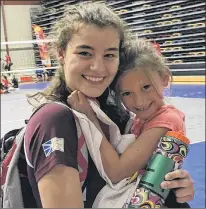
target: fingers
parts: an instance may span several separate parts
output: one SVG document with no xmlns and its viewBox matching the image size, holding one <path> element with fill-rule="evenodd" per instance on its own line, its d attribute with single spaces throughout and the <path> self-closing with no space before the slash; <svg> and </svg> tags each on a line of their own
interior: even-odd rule
<svg viewBox="0 0 206 209">
<path fill-rule="evenodd" d="M 194 187 L 190 186 L 191 187 L 181 188 L 174 191 L 177 198 L 182 198 L 187 196 L 191 198 L 195 197 L 194 196 L 195 191 L 194 193 Z"/>
<path fill-rule="evenodd" d="M 170 181 L 165 181 L 161 183 L 161 187 L 164 189 L 175 189 L 174 191 L 177 198 L 177 202 L 182 203 L 190 201 L 194 198 L 195 191 L 194 190 L 194 183 L 189 174 L 187 171 L 179 170 L 179 171 L 174 173 L 166 179 L 171 179 Z M 176 180 L 171 180 L 174 179 L 175 179 L 176 177 Z M 177 179 L 178 178 L 180 179 Z"/>
<path fill-rule="evenodd" d="M 81 103 L 87 103 L 86 97 L 85 96 L 82 92 L 79 91 L 77 92 L 79 100 Z"/>
<path fill-rule="evenodd" d="M 182 203 L 187 202 L 193 200 L 195 192 L 194 189 L 194 187 L 190 186 L 192 187 L 182 188 L 178 189 L 174 191 L 176 196 L 176 199 L 178 203 Z"/>
<path fill-rule="evenodd" d="M 74 101 L 79 100 L 78 93 L 78 92 L 79 91 L 75 90 L 71 93 L 70 97 L 71 95 L 71 97 Z"/>
<path fill-rule="evenodd" d="M 169 181 L 165 181 L 161 183 L 161 187 L 164 189 L 175 189 L 179 188 L 190 187 L 194 186 L 194 184 L 192 180 L 187 178 L 183 179 Z"/>
<path fill-rule="evenodd" d="M 68 97 L 67 100 L 70 102 L 78 102 L 83 103 L 87 101 L 85 95 L 79 91 L 78 90 L 74 90 Z"/>
<path fill-rule="evenodd" d="M 180 169 L 169 173 L 165 175 L 165 180 L 167 180 L 167 181 L 180 178 L 180 179 L 184 178 L 188 178 L 189 177 L 189 173 L 185 170 Z"/>
<path fill-rule="evenodd" d="M 179 203 L 183 203 L 193 200 L 194 196 L 190 195 L 186 196 L 180 198 L 176 198 L 177 202 Z"/>
<path fill-rule="evenodd" d="M 87 116 L 92 113 L 91 108 L 84 94 L 77 90 L 74 90 L 67 98 L 67 102 L 70 106 L 70 107 L 79 112 L 87 115 Z"/>
<path fill-rule="evenodd" d="M 195 191 L 194 188 L 194 184 L 193 180 L 189 177 L 182 180 L 178 180 L 182 182 L 182 188 L 176 189 L 175 192 L 177 198 L 177 202 L 182 203 L 190 201 L 194 198 Z M 181 183 L 180 184 L 181 186 Z"/>
<path fill-rule="evenodd" d="M 165 175 L 165 181 L 161 183 L 161 187 L 165 189 L 168 188 L 175 188 L 186 187 L 190 185 L 193 185 L 192 179 L 190 178 L 189 173 L 185 170 L 180 169 L 169 173 Z"/>
<path fill-rule="evenodd" d="M 78 102 L 79 104 L 79 99 L 77 90 L 73 91 L 67 98 L 67 100 L 68 104 L 72 106 L 73 105 Z"/>
</svg>

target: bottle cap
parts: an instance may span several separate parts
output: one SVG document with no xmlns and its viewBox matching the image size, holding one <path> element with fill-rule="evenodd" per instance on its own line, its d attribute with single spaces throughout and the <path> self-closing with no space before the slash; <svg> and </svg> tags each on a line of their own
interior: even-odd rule
<svg viewBox="0 0 206 209">
<path fill-rule="evenodd" d="M 190 144 L 190 143 L 189 139 L 185 136 L 184 136 L 183 132 L 179 131 L 180 132 L 172 131 L 168 131 L 165 136 L 170 136 L 174 138 L 176 138 L 188 145 Z"/>
</svg>

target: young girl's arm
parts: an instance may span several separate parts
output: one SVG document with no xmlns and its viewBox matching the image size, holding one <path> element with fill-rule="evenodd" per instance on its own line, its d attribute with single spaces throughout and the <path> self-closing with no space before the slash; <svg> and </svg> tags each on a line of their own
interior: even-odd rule
<svg viewBox="0 0 206 209">
<path fill-rule="evenodd" d="M 152 128 L 144 132 L 125 150 L 120 157 L 118 154 L 106 138 L 104 134 L 101 129 L 98 119 L 90 116 L 90 119 L 95 125 L 102 134 L 103 135 L 103 139 L 101 143 L 100 150 L 103 166 L 107 175 L 113 183 L 116 183 L 127 177 L 131 176 L 136 172 L 144 168 L 150 159 L 153 153 L 156 149 L 159 141 L 161 137 L 165 135 L 169 129 L 165 128 Z"/>
<path fill-rule="evenodd" d="M 145 167 L 145 166 L 155 150 L 161 137 L 164 136 L 169 129 L 165 128 L 153 128 L 148 130 L 144 132 L 128 147 L 124 153 L 120 157 L 118 154 L 109 142 L 105 136 L 102 130 L 99 122 L 95 114 L 84 96 L 81 92 L 74 91 L 68 98 L 68 102 L 71 106 L 74 109 L 87 115 L 87 116 L 94 124 L 97 128 L 103 135 L 103 139 L 101 143 L 100 150 L 103 166 L 106 173 L 113 183 L 118 182 L 124 178 L 132 176 L 135 172 L 140 170 Z"/>
</svg>

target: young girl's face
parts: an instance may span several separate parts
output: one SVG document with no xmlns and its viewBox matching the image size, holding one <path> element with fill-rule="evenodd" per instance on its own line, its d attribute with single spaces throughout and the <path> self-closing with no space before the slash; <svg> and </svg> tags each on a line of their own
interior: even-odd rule
<svg viewBox="0 0 206 209">
<path fill-rule="evenodd" d="M 164 106 L 163 96 L 163 92 L 164 88 L 168 85 L 169 79 L 169 75 L 165 73 L 161 77 L 158 72 L 150 70 L 147 74 L 146 74 L 144 69 L 135 69 L 132 71 L 130 71 L 124 75 L 120 79 L 119 84 L 120 96 L 121 100 L 126 108 L 137 115 L 137 117 L 141 119 L 142 120 L 146 120 L 150 118 L 163 104 Z"/>
</svg>

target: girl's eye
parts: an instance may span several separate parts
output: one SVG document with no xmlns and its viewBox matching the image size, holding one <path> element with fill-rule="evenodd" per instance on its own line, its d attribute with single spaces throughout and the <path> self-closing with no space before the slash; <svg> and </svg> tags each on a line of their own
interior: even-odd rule
<svg viewBox="0 0 206 209">
<path fill-rule="evenodd" d="M 88 52 L 80 52 L 79 54 L 83 56 L 90 56 L 92 55 Z"/>
<path fill-rule="evenodd" d="M 128 96 L 132 93 L 128 92 L 124 92 L 123 94 L 122 92 L 122 96 Z"/>
<path fill-rule="evenodd" d="M 116 56 L 113 54 L 106 54 L 105 57 L 110 58 L 112 58 Z"/>
<path fill-rule="evenodd" d="M 152 86 L 148 84 L 148 85 L 143 86 L 143 90 L 149 90 L 151 87 Z"/>
</svg>

